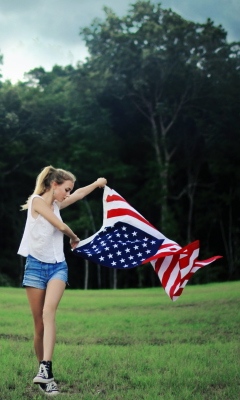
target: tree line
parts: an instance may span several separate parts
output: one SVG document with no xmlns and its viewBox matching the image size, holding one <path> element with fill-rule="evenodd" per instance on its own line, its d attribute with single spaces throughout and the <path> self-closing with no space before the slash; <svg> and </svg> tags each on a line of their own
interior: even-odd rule
<svg viewBox="0 0 240 400">
<path fill-rule="evenodd" d="M 0 183 L 1 187 L 0 210 L 1 226 L 0 285 L 20 286 L 23 272 L 24 260 L 16 255 L 27 215 L 19 207 L 33 191 L 37 174 L 47 165 L 68 169 L 77 176 L 76 187 L 87 185 L 100 176 L 106 176 L 109 184 L 158 229 L 182 246 L 199 238 L 201 245 L 200 260 L 219 254 L 222 259 L 198 272 L 190 282 L 195 283 L 240 279 L 239 225 L 240 171 L 239 155 L 240 151 L 239 113 L 240 107 L 240 42 L 228 43 L 226 30 L 209 19 L 203 24 L 187 21 L 173 11 L 147 1 L 136 1 L 126 16 L 119 18 L 110 8 L 105 8 L 105 20 L 96 20 L 80 32 L 88 48 L 89 58 L 76 67 L 55 65 L 49 73 L 40 66 L 26 73 L 25 80 L 13 85 L 8 81 L 0 81 Z M 140 266 L 130 271 L 115 271 L 89 263 L 73 256 L 66 240 L 66 256 L 69 267 L 69 283 L 72 288 L 146 287 L 160 285 L 151 265 Z M 102 192 L 98 189 L 85 199 L 62 212 L 63 218 L 82 239 L 91 235 L 102 226 Z"/>
</svg>

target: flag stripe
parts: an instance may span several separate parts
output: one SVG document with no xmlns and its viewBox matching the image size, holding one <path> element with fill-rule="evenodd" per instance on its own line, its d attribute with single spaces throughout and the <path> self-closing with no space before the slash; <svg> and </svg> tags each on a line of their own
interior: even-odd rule
<svg viewBox="0 0 240 400">
<path fill-rule="evenodd" d="M 107 218 L 111 218 L 124 216 L 127 215 L 135 218 L 155 229 L 149 222 L 135 212 L 131 211 L 133 210 L 125 209 L 112 209 L 114 210 L 109 210 L 107 214 Z"/>
</svg>

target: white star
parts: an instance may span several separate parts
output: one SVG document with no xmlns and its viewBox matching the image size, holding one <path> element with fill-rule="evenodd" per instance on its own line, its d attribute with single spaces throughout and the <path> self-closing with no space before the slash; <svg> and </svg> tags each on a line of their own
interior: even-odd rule
<svg viewBox="0 0 240 400">
<path fill-rule="evenodd" d="M 134 248 L 136 250 L 140 247 L 135 245 Z"/>
<path fill-rule="evenodd" d="M 137 232 L 135 231 L 131 233 L 133 234 L 131 235 L 136 236 L 137 234 Z"/>
<path fill-rule="evenodd" d="M 132 256 L 127 257 L 131 260 L 135 257 Z"/>
<path fill-rule="evenodd" d="M 108 251 L 109 249 L 109 247 L 105 247 L 104 251 L 105 250 Z"/>
<path fill-rule="evenodd" d="M 142 240 L 147 241 L 148 241 L 148 238 L 146 237 Z"/>
<path fill-rule="evenodd" d="M 117 263 L 113 261 L 111 264 L 111 265 L 115 266 L 116 264 Z"/>
<path fill-rule="evenodd" d="M 127 268 L 129 266 L 126 264 L 122 267 Z"/>
<path fill-rule="evenodd" d="M 128 248 L 124 250 L 126 251 L 126 253 L 130 252 L 130 249 Z"/>
<path fill-rule="evenodd" d="M 119 251 L 116 253 L 119 257 L 121 255 L 121 251 Z"/>
<path fill-rule="evenodd" d="M 121 263 L 125 262 L 125 259 L 122 258 L 120 261 Z"/>
<path fill-rule="evenodd" d="M 124 237 L 128 238 L 128 234 L 124 234 Z"/>
<path fill-rule="evenodd" d="M 122 236 L 118 233 L 115 235 L 118 237 Z"/>
<path fill-rule="evenodd" d="M 122 230 L 125 231 L 126 229 L 126 227 L 122 227 Z"/>
<path fill-rule="evenodd" d="M 143 254 L 139 252 L 137 255 L 139 257 L 143 256 L 141 255 Z"/>
<path fill-rule="evenodd" d="M 151 252 L 150 250 L 146 250 L 146 252 L 147 254 Z"/>
<path fill-rule="evenodd" d="M 142 244 L 143 247 L 147 247 L 147 244 L 145 243 Z"/>
<path fill-rule="evenodd" d="M 103 247 L 105 245 L 105 241 L 101 241 L 100 243 Z"/>
<path fill-rule="evenodd" d="M 131 263 L 134 265 L 138 263 L 135 261 Z"/>
<path fill-rule="evenodd" d="M 108 254 L 109 259 L 110 258 L 113 258 L 113 255 L 112 254 Z"/>
<path fill-rule="evenodd" d="M 102 256 L 98 259 L 101 261 L 105 260 L 104 259 L 104 257 Z"/>
<path fill-rule="evenodd" d="M 114 244 L 113 247 L 116 248 L 118 247 L 118 244 Z"/>
<path fill-rule="evenodd" d="M 149 243 L 154 244 L 157 242 L 152 240 L 152 241 Z"/>
</svg>

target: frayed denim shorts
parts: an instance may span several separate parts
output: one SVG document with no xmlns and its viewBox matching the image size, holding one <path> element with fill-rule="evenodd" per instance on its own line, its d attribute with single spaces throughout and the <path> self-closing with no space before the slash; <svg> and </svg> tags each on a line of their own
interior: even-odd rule
<svg viewBox="0 0 240 400">
<path fill-rule="evenodd" d="M 30 255 L 29 254 L 26 260 L 24 276 L 22 286 L 25 287 L 27 286 L 42 289 L 46 289 L 48 282 L 54 279 L 59 279 L 67 283 L 68 277 L 68 268 L 67 264 L 65 260 L 61 262 L 53 263 L 55 264 L 42 262 L 38 260 Z"/>
</svg>

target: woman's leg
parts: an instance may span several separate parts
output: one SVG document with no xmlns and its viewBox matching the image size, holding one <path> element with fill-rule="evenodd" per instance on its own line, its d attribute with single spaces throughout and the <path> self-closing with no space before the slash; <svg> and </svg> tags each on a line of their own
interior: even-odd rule
<svg viewBox="0 0 240 400">
<path fill-rule="evenodd" d="M 52 279 L 48 284 L 46 291 L 46 293 L 43 310 L 43 322 L 44 326 L 43 347 L 44 351 L 42 359 L 46 361 L 51 361 L 54 349 L 56 338 L 56 332 L 55 317 L 58 305 L 60 301 L 66 286 L 65 282 L 59 279 Z"/>
<path fill-rule="evenodd" d="M 31 287 L 27 287 L 26 290 L 27 295 L 30 306 L 32 312 L 34 323 L 34 345 L 35 351 L 38 361 L 44 360 L 43 359 L 43 344 L 44 328 L 42 314 L 43 316 L 43 310 L 45 298 L 46 290 Z"/>
</svg>

